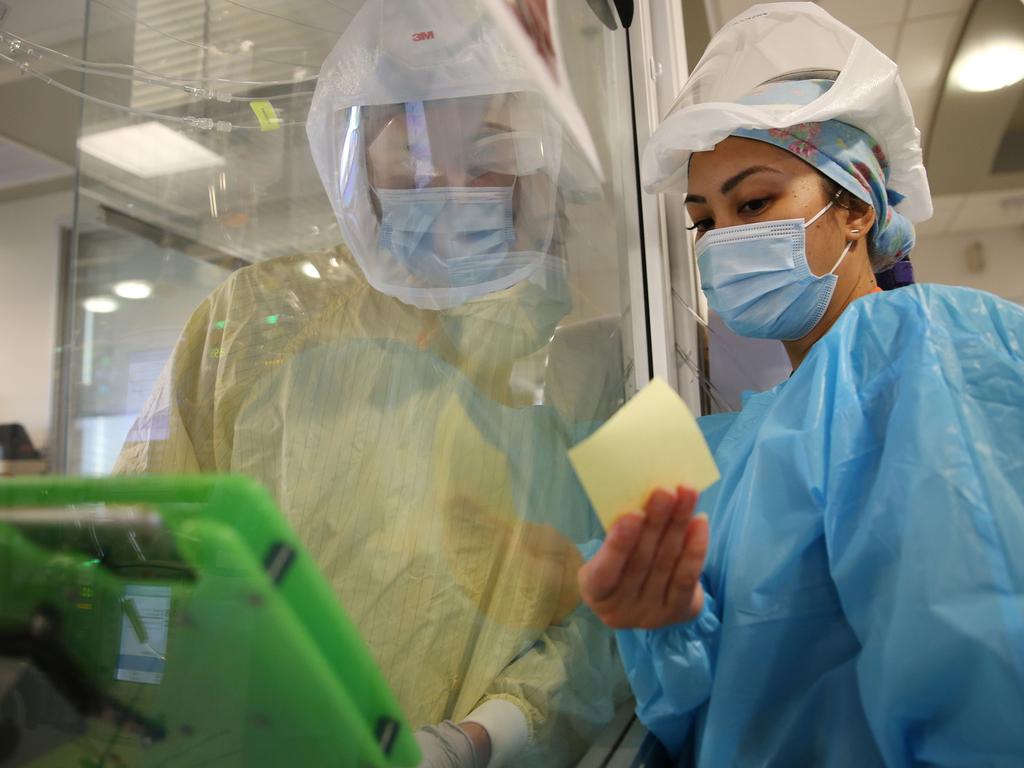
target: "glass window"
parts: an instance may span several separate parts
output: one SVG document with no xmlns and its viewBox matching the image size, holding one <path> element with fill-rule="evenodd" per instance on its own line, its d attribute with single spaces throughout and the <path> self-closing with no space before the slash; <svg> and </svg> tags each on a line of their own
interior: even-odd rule
<svg viewBox="0 0 1024 768">
<path fill-rule="evenodd" d="M 73 474 L 233 473 L 266 487 L 359 631 L 413 728 L 465 718 L 486 702 L 504 702 L 498 717 L 528 728 L 533 740 L 515 764 L 572 765 L 629 697 L 611 633 L 580 605 L 575 579 L 583 546 L 603 533 L 567 461 L 566 449 L 596 429 L 635 390 L 628 257 L 639 252 L 630 96 L 625 30 L 608 30 L 586 4 L 557 3 L 567 66 L 606 172 L 599 183 L 557 125 L 543 103 L 517 96 L 432 99 L 411 87 L 405 99 L 338 110 L 331 151 L 371 171 L 346 176 L 365 208 L 334 210 L 310 152 L 305 125 L 321 63 L 354 22 L 361 3 L 275 0 L 90 0 L 87 59 L 123 65 L 85 75 L 76 243 L 67 290 L 66 371 L 61 387 L 64 469 Z M 506 134 L 466 139 L 468 120 Z M 438 271 L 455 291 L 431 293 Z M 545 236 L 531 238 L 530 221 L 543 222 Z M 395 289 L 399 272 L 415 292 Z M 454 162 L 472 181 L 455 181 Z M 417 154 L 429 139 L 430 163 Z M 329 189 L 343 162 L 326 174 Z"/>
</svg>

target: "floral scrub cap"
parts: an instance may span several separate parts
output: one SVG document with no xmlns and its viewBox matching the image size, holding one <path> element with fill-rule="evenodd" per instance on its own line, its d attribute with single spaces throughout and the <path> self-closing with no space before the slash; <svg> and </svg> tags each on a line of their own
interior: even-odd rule
<svg viewBox="0 0 1024 768">
<path fill-rule="evenodd" d="M 912 223 L 893 208 L 904 198 L 900 193 L 887 187 L 889 176 L 889 165 L 881 146 L 866 132 L 845 122 L 829 120 L 822 122 L 805 123 L 779 129 L 736 129 L 733 135 L 765 142 L 789 151 L 813 166 L 824 175 L 872 207 L 877 217 L 869 236 L 873 265 L 880 287 L 886 290 L 913 283 L 913 271 L 908 257 L 916 241 Z M 756 105 L 790 104 L 806 105 L 826 92 L 834 84 L 826 78 L 771 83 L 740 100 L 743 104 Z"/>
</svg>

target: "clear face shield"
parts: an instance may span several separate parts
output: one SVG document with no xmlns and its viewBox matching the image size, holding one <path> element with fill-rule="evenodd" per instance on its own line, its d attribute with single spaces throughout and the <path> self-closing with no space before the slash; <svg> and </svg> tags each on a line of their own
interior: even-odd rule
<svg viewBox="0 0 1024 768">
<path fill-rule="evenodd" d="M 446 309 L 527 280 L 552 253 L 558 207 L 557 185 L 562 133 L 536 94 L 519 92 L 346 108 L 334 113 L 338 201 L 336 208 L 343 236 L 372 286 L 422 309 Z"/>
</svg>

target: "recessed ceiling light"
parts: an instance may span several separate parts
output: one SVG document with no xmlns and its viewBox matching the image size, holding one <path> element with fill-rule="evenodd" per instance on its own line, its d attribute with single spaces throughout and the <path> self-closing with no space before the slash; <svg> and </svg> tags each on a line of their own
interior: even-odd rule
<svg viewBox="0 0 1024 768">
<path fill-rule="evenodd" d="M 320 279 L 321 275 L 319 271 L 313 263 L 307 261 L 303 263 L 302 268 L 303 273 L 309 277 L 316 279 Z"/>
<path fill-rule="evenodd" d="M 138 300 L 147 298 L 152 294 L 153 290 L 152 286 L 149 282 L 138 280 L 131 280 L 117 283 L 114 287 L 114 292 L 119 296 L 126 299 Z"/>
<path fill-rule="evenodd" d="M 968 91 L 979 92 L 993 91 L 1010 86 L 1024 78 L 1024 43 L 1004 41 L 981 47 L 964 56 L 954 67 L 953 78 L 958 85 Z"/>
<path fill-rule="evenodd" d="M 117 310 L 118 306 L 118 302 L 110 296 L 94 296 L 85 299 L 82 303 L 84 309 L 88 312 L 99 314 L 111 313 Z"/>
<path fill-rule="evenodd" d="M 220 166 L 225 164 L 224 158 L 184 135 L 158 122 L 147 122 L 90 134 L 79 138 L 78 145 L 82 152 L 92 156 L 142 178 L 152 178 L 187 171 Z"/>
</svg>

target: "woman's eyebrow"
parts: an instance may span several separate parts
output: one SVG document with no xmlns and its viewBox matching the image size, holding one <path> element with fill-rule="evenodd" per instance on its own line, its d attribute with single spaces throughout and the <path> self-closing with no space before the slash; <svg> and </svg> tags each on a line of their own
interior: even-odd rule
<svg viewBox="0 0 1024 768">
<path fill-rule="evenodd" d="M 759 165 L 749 167 L 738 173 L 724 182 L 719 190 L 722 195 L 727 194 L 746 178 L 751 175 L 762 172 L 781 173 L 779 170 L 768 166 Z"/>
<path fill-rule="evenodd" d="M 722 195 L 727 194 L 746 178 L 754 174 L 762 172 L 781 173 L 778 169 L 767 166 L 760 165 L 749 167 L 738 173 L 724 182 L 719 190 Z M 707 202 L 705 197 L 700 195 L 687 194 L 683 203 L 694 203 L 703 204 Z"/>
</svg>

